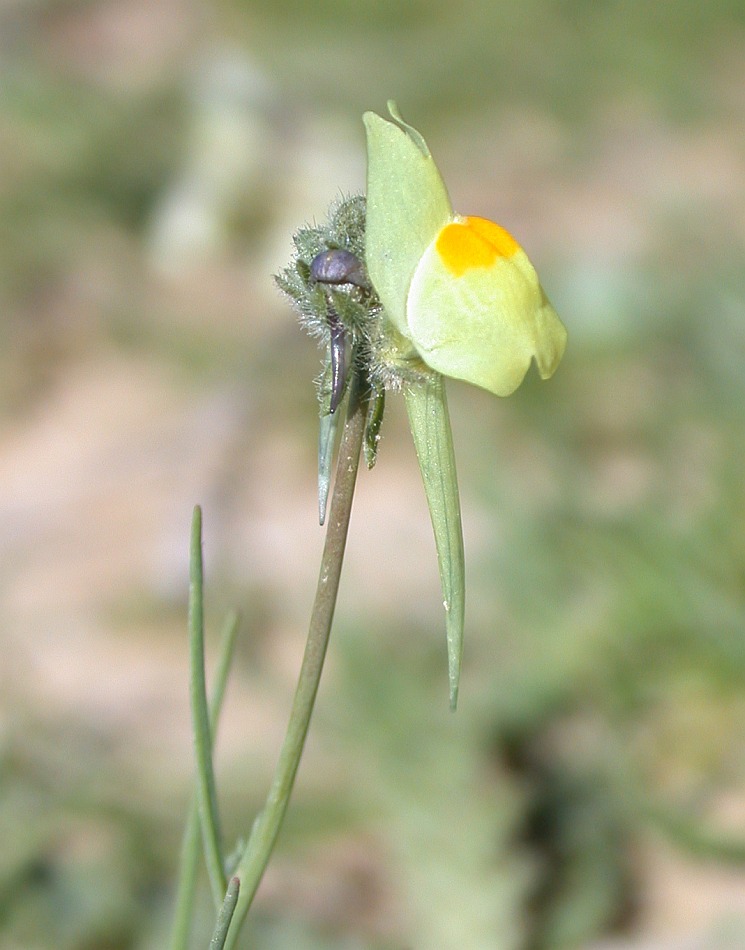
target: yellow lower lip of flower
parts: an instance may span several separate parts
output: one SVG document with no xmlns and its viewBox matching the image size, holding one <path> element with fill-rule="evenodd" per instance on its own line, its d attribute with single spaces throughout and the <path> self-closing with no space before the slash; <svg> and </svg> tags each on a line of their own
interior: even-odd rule
<svg viewBox="0 0 745 950">
<path fill-rule="evenodd" d="M 518 387 L 534 358 L 543 379 L 552 375 L 563 353 L 566 342 L 566 331 L 544 293 L 532 264 L 518 242 L 500 225 L 479 217 L 456 217 L 440 229 L 418 263 L 407 295 L 406 320 L 410 339 L 424 362 L 439 373 L 468 381 L 500 396 L 509 395 Z"/>
<path fill-rule="evenodd" d="M 441 230 L 436 240 L 436 249 L 444 265 L 454 276 L 459 277 L 472 268 L 489 267 L 500 257 L 510 258 L 521 249 L 519 244 L 507 230 L 492 221 L 479 217 L 470 216 L 457 218 Z"/>
</svg>

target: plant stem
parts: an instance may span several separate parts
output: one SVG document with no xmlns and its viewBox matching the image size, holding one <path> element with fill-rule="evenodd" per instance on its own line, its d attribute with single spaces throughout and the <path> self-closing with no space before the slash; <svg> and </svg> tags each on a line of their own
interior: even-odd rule
<svg viewBox="0 0 745 950">
<path fill-rule="evenodd" d="M 263 809 L 255 820 L 247 846 L 235 874 L 240 880 L 240 892 L 225 946 L 229 950 L 235 946 L 239 931 L 255 895 L 279 833 L 289 801 L 308 729 L 321 676 L 336 603 L 367 413 L 368 391 L 355 374 L 351 382 L 347 415 L 341 441 L 325 542 L 307 640 L 287 731 L 269 793 Z"/>
</svg>

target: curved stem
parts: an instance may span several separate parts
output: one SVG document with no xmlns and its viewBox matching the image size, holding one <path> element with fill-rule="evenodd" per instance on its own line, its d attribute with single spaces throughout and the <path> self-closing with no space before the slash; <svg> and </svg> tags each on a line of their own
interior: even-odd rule
<svg viewBox="0 0 745 950">
<path fill-rule="evenodd" d="M 366 419 L 368 396 L 366 385 L 361 385 L 355 372 L 350 388 L 348 411 L 342 437 L 318 583 L 305 650 L 287 731 L 266 803 L 254 823 L 247 846 L 235 874 L 240 880 L 240 892 L 225 946 L 226 950 L 234 947 L 241 927 L 258 887 L 278 836 L 289 801 L 308 729 L 321 676 L 336 603 Z"/>
</svg>

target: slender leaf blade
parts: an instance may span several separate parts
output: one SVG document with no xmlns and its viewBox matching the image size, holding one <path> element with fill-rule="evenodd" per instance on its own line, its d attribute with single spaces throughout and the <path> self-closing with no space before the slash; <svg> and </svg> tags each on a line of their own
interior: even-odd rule
<svg viewBox="0 0 745 950">
<path fill-rule="evenodd" d="M 452 435 L 443 377 L 433 373 L 422 382 L 405 389 L 406 406 L 422 477 L 434 532 L 446 618 L 449 680 L 451 708 L 456 709 L 462 658 L 465 607 L 465 564 L 460 505 Z"/>
</svg>

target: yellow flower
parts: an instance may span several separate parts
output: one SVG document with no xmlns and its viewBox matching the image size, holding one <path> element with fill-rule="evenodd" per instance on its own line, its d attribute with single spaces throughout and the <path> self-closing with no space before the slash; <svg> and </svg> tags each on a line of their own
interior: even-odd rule
<svg viewBox="0 0 745 950">
<path fill-rule="evenodd" d="M 540 285 L 535 269 L 514 237 L 502 227 L 483 218 L 455 215 L 444 184 L 422 136 L 402 120 L 393 102 L 388 104 L 393 123 L 369 112 L 364 116 L 368 140 L 366 259 L 368 273 L 391 322 L 425 364 L 444 375 L 466 380 L 501 396 L 509 395 L 521 384 L 533 357 L 544 380 L 553 374 L 566 347 L 566 331 Z"/>
<path fill-rule="evenodd" d="M 451 706 L 456 706 L 462 658 L 465 608 L 465 564 L 455 460 L 443 375 L 462 379 L 505 397 L 519 386 L 534 358 L 543 379 L 553 375 L 566 347 L 566 331 L 546 296 L 531 263 L 514 237 L 499 225 L 482 218 L 456 216 L 437 167 L 421 134 L 403 121 L 393 102 L 387 103 L 393 123 L 369 112 L 363 115 L 367 133 L 368 158 L 365 253 L 368 274 L 386 315 L 394 359 L 400 364 L 413 363 L 417 372 L 405 378 L 402 386 L 435 535 L 445 611 Z"/>
</svg>

